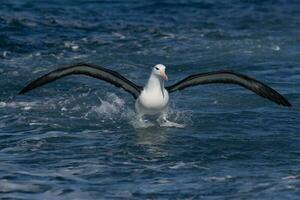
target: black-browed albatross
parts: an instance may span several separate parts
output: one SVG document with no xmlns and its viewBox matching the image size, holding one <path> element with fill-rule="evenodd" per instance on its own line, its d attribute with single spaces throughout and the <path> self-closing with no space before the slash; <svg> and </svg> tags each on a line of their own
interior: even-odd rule
<svg viewBox="0 0 300 200">
<path fill-rule="evenodd" d="M 147 83 L 144 87 L 138 85 L 129 80 L 115 71 L 102 67 L 90 64 L 80 63 L 55 70 L 31 82 L 18 93 L 20 94 L 24 94 L 29 91 L 46 84 L 63 77 L 70 75 L 85 75 L 103 80 L 123 89 L 131 94 L 136 99 L 135 106 L 140 121 L 144 115 L 160 114 L 159 120 L 168 121 L 166 113 L 169 99 L 169 93 L 184 89 L 188 87 L 204 84 L 216 83 L 231 84 L 236 84 L 248 89 L 260 96 L 268 99 L 280 105 L 290 107 L 291 105 L 287 99 L 270 87 L 263 83 L 251 77 L 238 73 L 230 71 L 218 71 L 191 75 L 180 81 L 170 86 L 164 87 L 164 81 L 169 79 L 168 78 L 165 72 L 166 67 L 162 64 L 158 64 L 153 67 L 152 71 Z"/>
</svg>

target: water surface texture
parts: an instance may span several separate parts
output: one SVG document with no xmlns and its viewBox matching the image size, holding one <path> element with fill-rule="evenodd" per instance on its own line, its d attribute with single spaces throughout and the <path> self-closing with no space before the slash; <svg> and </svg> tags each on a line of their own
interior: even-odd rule
<svg viewBox="0 0 300 200">
<path fill-rule="evenodd" d="M 244 199 L 299 199 L 300 191 L 300 33 L 300 2 L 295 0 L 218 1 L 214 0 L 182 1 L 101 1 L 47 0 L 41 1 L 11 0 L 0 3 L 0 199 Z M 170 119 L 185 126 L 185 128 L 163 128 L 158 125 L 148 128 L 136 129 L 134 125 L 134 99 L 124 91 L 99 80 L 79 76 L 67 77 L 22 96 L 13 97 L 30 81 L 58 67 L 79 62 L 87 62 L 101 65 L 117 71 L 142 86 L 146 82 L 152 67 L 159 63 L 166 64 L 169 80 L 167 86 L 193 73 L 227 69 L 247 74 L 265 82 L 288 98 L 293 105 L 291 109 L 279 106 L 237 86 L 231 85 L 208 85 L 191 88 L 171 95 Z"/>
</svg>

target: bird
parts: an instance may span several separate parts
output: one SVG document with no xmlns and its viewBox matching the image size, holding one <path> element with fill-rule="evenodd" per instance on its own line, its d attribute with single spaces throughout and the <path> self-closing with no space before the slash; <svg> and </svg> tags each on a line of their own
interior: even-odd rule
<svg viewBox="0 0 300 200">
<path fill-rule="evenodd" d="M 167 118 L 167 114 L 169 99 L 169 94 L 178 91 L 194 86 L 206 84 L 220 83 L 223 84 L 237 84 L 255 93 L 260 96 L 268 99 L 281 106 L 292 107 L 291 103 L 279 93 L 265 84 L 253 78 L 243 74 L 227 70 L 207 72 L 205 73 L 199 73 L 188 76 L 172 85 L 168 86 L 164 84 L 168 79 L 166 72 L 166 66 L 162 64 L 158 64 L 153 67 L 149 78 L 144 87 L 140 86 L 126 78 L 116 71 L 97 65 L 86 63 L 79 63 L 77 64 L 69 65 L 50 72 L 34 80 L 24 87 L 18 94 L 22 95 L 34 89 L 66 76 L 73 75 L 84 75 L 105 81 L 117 87 L 122 88 L 133 96 L 135 100 L 135 109 L 139 120 L 143 121 L 144 116 L 149 115 L 159 115 L 158 121 L 171 123 Z"/>
</svg>

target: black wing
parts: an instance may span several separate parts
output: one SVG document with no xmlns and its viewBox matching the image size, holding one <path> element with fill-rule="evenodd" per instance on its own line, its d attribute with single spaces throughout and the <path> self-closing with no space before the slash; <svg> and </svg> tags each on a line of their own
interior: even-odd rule
<svg viewBox="0 0 300 200">
<path fill-rule="evenodd" d="M 286 99 L 280 94 L 270 87 L 259 81 L 245 75 L 229 71 L 218 71 L 216 72 L 202 73 L 189 76 L 186 78 L 178 82 L 173 85 L 165 88 L 171 93 L 177 90 L 181 90 L 185 88 L 202 84 L 218 83 L 231 84 L 237 84 L 246 88 L 254 92 L 258 95 L 268 99 L 280 105 L 291 107 L 292 106 L 287 99 Z"/>
<path fill-rule="evenodd" d="M 19 94 L 23 94 L 29 91 L 58 79 L 69 75 L 85 75 L 93 77 L 102 80 L 106 81 L 118 87 L 121 87 L 128 92 L 132 94 L 135 99 L 138 98 L 139 95 L 142 89 L 143 88 L 139 86 L 130 81 L 121 75 L 117 72 L 102 67 L 84 63 L 81 63 L 69 66 L 55 70 L 35 80 L 30 83 L 19 92 Z"/>
</svg>

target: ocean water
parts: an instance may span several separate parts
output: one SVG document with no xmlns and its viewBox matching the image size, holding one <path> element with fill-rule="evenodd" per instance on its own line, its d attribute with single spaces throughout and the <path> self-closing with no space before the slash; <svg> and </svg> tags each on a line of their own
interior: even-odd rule
<svg viewBox="0 0 300 200">
<path fill-rule="evenodd" d="M 275 0 L 219 1 L 215 0 L 145 1 L 46 0 L 42 1 L 12 0 L 0 2 L 0 199 L 239 199 L 300 199 L 300 2 L 295 0 Z M 292 108 L 281 107 L 235 85 L 206 85 L 195 87 L 171 94 L 169 119 L 185 126 L 184 128 L 161 127 L 157 124 L 148 128 L 135 128 L 133 120 L 135 116 L 134 99 L 124 91 L 99 80 L 80 76 L 67 77 L 21 96 L 14 96 L 30 81 L 54 69 L 78 62 L 86 62 L 101 65 L 119 72 L 142 86 L 147 80 L 152 67 L 159 63 L 166 64 L 169 80 L 166 84 L 171 84 L 193 73 L 227 69 L 250 75 L 264 82 L 280 92 L 294 104 Z"/>
</svg>

